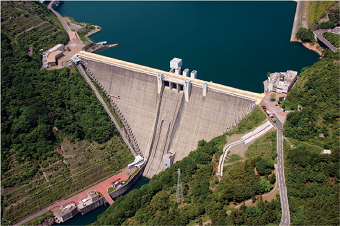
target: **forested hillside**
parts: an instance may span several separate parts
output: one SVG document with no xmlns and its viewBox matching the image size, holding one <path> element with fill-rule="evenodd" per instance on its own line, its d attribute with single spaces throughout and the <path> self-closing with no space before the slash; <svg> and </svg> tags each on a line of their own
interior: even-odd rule
<svg viewBox="0 0 340 226">
<path fill-rule="evenodd" d="M 1 8 L 1 178 L 1 216 L 13 223 L 32 213 L 41 209 L 59 199 L 91 184 L 99 181 L 115 173 L 134 159 L 91 89 L 75 67 L 58 70 L 40 70 L 42 63 L 42 52 L 59 43 L 67 44 L 68 37 L 55 15 L 38 2 L 1 1 Z"/>
<path fill-rule="evenodd" d="M 303 68 L 301 73 L 299 74 L 299 78 L 294 87 L 288 94 L 286 99 L 282 105 L 285 108 L 295 109 L 295 112 L 288 114 L 286 123 L 284 125 L 284 135 L 301 141 L 310 142 L 326 149 L 333 149 L 339 146 L 339 72 L 339 56 L 329 50 L 325 58 L 310 67 Z M 298 111 L 298 105 L 302 106 L 302 110 Z"/>
<path fill-rule="evenodd" d="M 292 142 L 294 147 L 289 146 L 286 142 L 284 146 L 286 182 L 291 215 L 291 223 L 295 225 L 339 225 L 339 125 L 339 54 L 335 54 L 329 50 L 326 57 L 312 66 L 303 69 L 295 86 L 287 95 L 287 99 L 284 104 L 295 109 L 295 112 L 289 113 L 284 128 L 284 134 Z M 330 149 L 332 153 L 329 155 L 320 153 L 325 149 Z M 297 111 L 297 105 L 301 106 L 303 110 Z"/>
<path fill-rule="evenodd" d="M 258 196 L 271 190 L 275 181 L 275 174 L 272 174 L 274 167 L 273 163 L 276 156 L 272 147 L 268 146 L 264 153 L 260 151 L 256 154 L 252 152 L 256 157 L 242 161 L 231 161 L 230 165 L 224 167 L 224 177 L 220 182 L 216 175 L 219 156 L 222 152 L 222 148 L 226 141 L 226 135 L 231 135 L 239 131 L 246 132 L 258 126 L 266 116 L 257 108 L 249 115 L 231 132 L 215 138 L 208 142 L 202 140 L 198 142 L 198 147 L 185 158 L 166 170 L 153 177 L 148 184 L 137 190 L 133 190 L 126 195 L 117 198 L 105 213 L 99 216 L 95 225 L 119 225 L 123 224 L 144 225 L 175 225 L 198 224 L 210 219 L 213 224 L 223 225 L 230 224 L 267 224 L 271 223 L 278 224 L 280 220 L 281 210 L 280 203 L 277 198 L 269 202 L 261 200 Z M 184 203 L 178 205 L 176 197 L 177 171 L 180 167 L 184 198 Z M 243 207 L 236 211 L 232 211 L 229 215 L 225 214 L 229 210 L 233 210 L 234 203 L 240 203 L 250 199 L 260 199 L 259 202 L 250 207 Z M 250 126 L 245 126 L 245 122 L 252 122 Z M 256 175 L 255 167 L 259 173 Z"/>
</svg>

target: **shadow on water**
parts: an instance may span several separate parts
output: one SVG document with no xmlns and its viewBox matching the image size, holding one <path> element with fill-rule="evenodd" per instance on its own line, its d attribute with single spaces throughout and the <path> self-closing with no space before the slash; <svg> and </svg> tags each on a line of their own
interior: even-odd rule
<svg viewBox="0 0 340 226">
<path fill-rule="evenodd" d="M 110 205 L 108 204 L 104 204 L 106 205 L 101 206 L 94 210 L 90 212 L 85 215 L 77 214 L 76 216 L 65 222 L 60 224 L 55 223 L 52 225 L 87 225 L 93 223 L 97 220 L 98 215 L 102 214 Z M 144 185 L 149 183 L 150 179 L 149 179 L 145 177 L 141 177 L 137 182 L 137 183 L 132 186 L 129 191 L 124 194 L 125 195 L 132 190 L 137 189 L 138 189 Z"/>
</svg>

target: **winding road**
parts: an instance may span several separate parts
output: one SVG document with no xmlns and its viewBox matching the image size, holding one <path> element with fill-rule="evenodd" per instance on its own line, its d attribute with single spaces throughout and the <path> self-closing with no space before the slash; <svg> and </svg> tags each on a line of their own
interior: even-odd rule
<svg viewBox="0 0 340 226">
<path fill-rule="evenodd" d="M 333 34 L 338 34 L 340 33 L 339 30 L 340 28 L 338 27 L 336 27 L 332 29 L 322 29 L 316 30 L 313 32 L 314 34 L 317 38 L 318 39 L 322 42 L 330 49 L 334 52 L 339 52 L 339 50 L 332 44 L 326 39 L 323 37 L 323 33 L 326 32 L 335 33 Z"/>
<path fill-rule="evenodd" d="M 220 158 L 219 161 L 218 171 L 218 175 L 222 177 L 223 175 L 223 169 L 224 161 L 231 147 L 232 147 L 239 144 L 246 144 L 258 138 L 263 135 L 271 129 L 273 128 L 273 126 L 270 119 L 268 121 L 262 125 L 258 126 L 257 128 L 241 137 L 240 140 L 234 142 L 229 144 L 226 144 L 223 148 L 223 153 Z"/>
<path fill-rule="evenodd" d="M 258 127 L 253 131 L 248 133 L 241 138 L 242 139 L 229 144 L 226 144 L 223 149 L 223 153 L 220 158 L 219 162 L 218 171 L 218 175 L 222 177 L 223 175 L 223 169 L 224 161 L 231 147 L 238 144 L 245 143 L 257 138 L 265 133 L 265 132 L 274 127 L 277 131 L 277 157 L 278 163 L 276 169 L 277 174 L 276 181 L 277 185 L 279 188 L 280 198 L 282 213 L 281 221 L 280 225 L 290 225 L 291 221 L 290 217 L 290 213 L 287 193 L 287 189 L 285 183 L 284 165 L 283 146 L 283 141 L 282 128 L 283 124 L 276 115 L 277 114 L 273 113 L 276 123 L 274 124 L 271 119 L 267 117 L 269 121 L 262 125 Z"/>
</svg>

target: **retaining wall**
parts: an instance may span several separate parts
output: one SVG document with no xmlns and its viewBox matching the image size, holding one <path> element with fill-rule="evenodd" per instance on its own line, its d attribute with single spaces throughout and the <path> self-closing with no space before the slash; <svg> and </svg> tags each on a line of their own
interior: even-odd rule
<svg viewBox="0 0 340 226">
<path fill-rule="evenodd" d="M 110 197 L 114 200 L 114 198 L 115 198 L 123 194 L 129 190 L 138 180 L 142 175 L 144 171 L 146 164 L 144 164 L 137 173 L 137 174 L 134 175 L 132 179 L 123 186 L 116 190 L 110 193 L 109 192 Z"/>
</svg>

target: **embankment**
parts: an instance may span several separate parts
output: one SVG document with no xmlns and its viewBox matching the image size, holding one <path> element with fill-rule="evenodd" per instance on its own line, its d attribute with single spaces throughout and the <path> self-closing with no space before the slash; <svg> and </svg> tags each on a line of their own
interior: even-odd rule
<svg viewBox="0 0 340 226">
<path fill-rule="evenodd" d="M 300 40 L 296 39 L 296 34 L 298 31 L 301 25 L 301 17 L 303 6 L 303 1 L 297 1 L 297 5 L 295 14 L 293 26 L 290 41 L 293 42 L 297 42 Z"/>
</svg>

